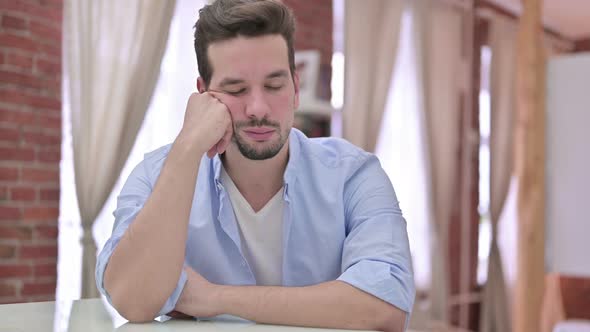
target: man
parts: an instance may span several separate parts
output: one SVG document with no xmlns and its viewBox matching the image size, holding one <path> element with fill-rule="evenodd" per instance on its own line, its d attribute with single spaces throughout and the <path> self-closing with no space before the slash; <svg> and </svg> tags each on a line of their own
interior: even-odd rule
<svg viewBox="0 0 590 332">
<path fill-rule="evenodd" d="M 294 18 L 287 7 L 274 0 L 219 0 L 201 9 L 195 28 L 195 43 L 200 75 L 197 82 L 198 94 L 190 95 L 182 129 L 174 143 L 149 153 L 130 175 L 118 199 L 113 234 L 98 257 L 97 286 L 123 316 L 133 322 L 144 322 L 164 314 L 202 317 L 229 314 L 262 323 L 318 327 L 401 331 L 413 304 L 414 290 L 406 228 L 393 188 L 376 158 L 339 138 L 309 139 L 292 127 L 295 110 L 298 106 L 298 77 L 294 70 Z"/>
</svg>

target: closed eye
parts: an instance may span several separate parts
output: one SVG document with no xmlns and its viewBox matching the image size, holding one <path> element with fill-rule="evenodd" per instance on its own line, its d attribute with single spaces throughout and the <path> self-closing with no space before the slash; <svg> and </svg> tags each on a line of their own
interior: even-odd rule
<svg viewBox="0 0 590 332">
<path fill-rule="evenodd" d="M 236 96 L 242 94 L 246 91 L 246 88 L 242 88 L 238 90 L 228 91 L 225 92 L 228 93 L 228 94 Z"/>
<path fill-rule="evenodd" d="M 283 85 L 276 86 L 268 85 L 266 86 L 265 86 L 268 90 L 277 91 L 283 88 Z"/>
</svg>

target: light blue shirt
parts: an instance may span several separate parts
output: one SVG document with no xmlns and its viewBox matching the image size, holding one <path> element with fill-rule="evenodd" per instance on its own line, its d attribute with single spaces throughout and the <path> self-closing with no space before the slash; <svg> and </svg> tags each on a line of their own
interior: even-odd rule
<svg viewBox="0 0 590 332">
<path fill-rule="evenodd" d="M 390 303 L 409 314 L 413 305 L 415 292 L 406 226 L 393 187 L 376 157 L 341 139 L 333 138 L 310 139 L 296 129 L 292 129 L 289 139 L 289 159 L 284 178 L 283 245 L 282 286 L 306 286 L 334 280 L 340 280 Z M 204 155 L 200 165 L 189 223 L 185 263 L 213 283 L 231 285 L 256 285 L 256 279 L 243 254 L 239 231 L 228 193 L 220 181 L 222 163 L 218 156 L 210 159 Z M 146 155 L 129 176 L 118 198 L 113 232 L 98 257 L 96 271 L 97 288 L 111 301 L 103 286 L 105 268 L 120 239 L 142 208 L 152 191 L 171 146 L 167 145 Z M 184 270 L 175 289 L 158 314 L 163 315 L 174 309 L 187 279 Z M 162 219 L 162 225 L 175 221 Z"/>
</svg>

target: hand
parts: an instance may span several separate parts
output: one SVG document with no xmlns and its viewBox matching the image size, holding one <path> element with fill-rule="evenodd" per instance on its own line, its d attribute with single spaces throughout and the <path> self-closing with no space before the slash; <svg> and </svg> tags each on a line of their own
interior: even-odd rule
<svg viewBox="0 0 590 332">
<path fill-rule="evenodd" d="M 195 143 L 204 151 L 207 151 L 208 158 L 212 158 L 216 154 L 220 154 L 224 152 L 231 141 L 233 130 L 231 116 L 228 107 L 220 101 L 219 93 L 215 92 L 205 92 L 203 93 L 193 93 L 189 98 L 185 114 L 183 126 L 179 136 L 186 137 L 190 142 Z"/>
<path fill-rule="evenodd" d="M 185 266 L 184 269 L 187 275 L 187 282 L 178 301 L 174 311 L 186 315 L 194 317 L 209 317 L 221 314 L 217 309 L 215 303 L 217 297 L 218 285 L 212 284 L 199 274 L 189 267 Z"/>
</svg>

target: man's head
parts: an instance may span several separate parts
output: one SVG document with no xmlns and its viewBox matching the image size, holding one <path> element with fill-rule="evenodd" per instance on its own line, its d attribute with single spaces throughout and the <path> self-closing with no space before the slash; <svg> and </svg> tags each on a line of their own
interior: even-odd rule
<svg viewBox="0 0 590 332">
<path fill-rule="evenodd" d="M 298 106 L 298 79 L 295 73 L 294 60 L 293 37 L 295 27 L 294 18 L 290 10 L 280 2 L 275 0 L 218 0 L 200 10 L 199 19 L 195 25 L 195 47 L 200 75 L 198 86 L 200 93 L 209 90 L 223 92 L 222 102 L 228 106 L 233 119 L 234 133 L 233 139 L 241 153 L 249 159 L 260 160 L 274 157 L 284 146 L 293 123 L 293 112 Z"/>
</svg>

